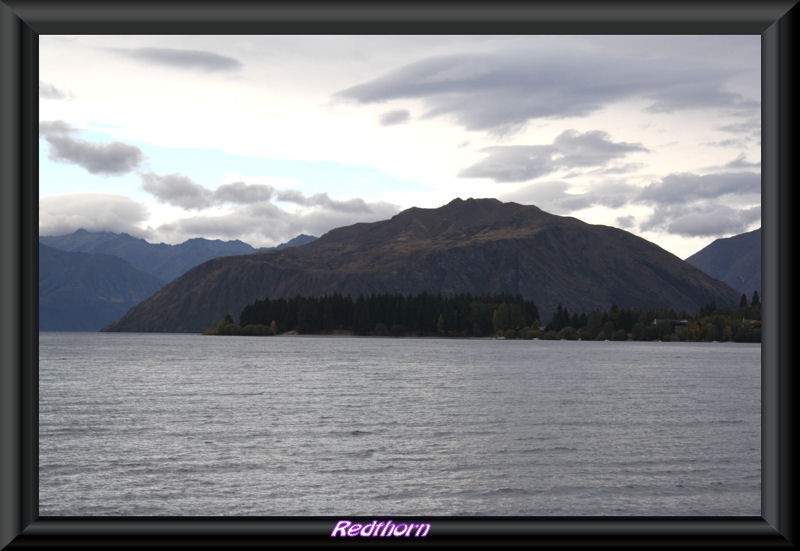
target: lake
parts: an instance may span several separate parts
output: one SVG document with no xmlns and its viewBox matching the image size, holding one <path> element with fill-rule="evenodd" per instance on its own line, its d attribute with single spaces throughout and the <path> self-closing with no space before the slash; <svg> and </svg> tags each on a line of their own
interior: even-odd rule
<svg viewBox="0 0 800 551">
<path fill-rule="evenodd" d="M 42 516 L 82 515 L 364 516 L 651 515 L 760 515 L 760 354 L 759 344 L 536 341 L 297 336 L 255 337 L 214 337 L 176 334 L 40 333 L 39 511 Z"/>
</svg>

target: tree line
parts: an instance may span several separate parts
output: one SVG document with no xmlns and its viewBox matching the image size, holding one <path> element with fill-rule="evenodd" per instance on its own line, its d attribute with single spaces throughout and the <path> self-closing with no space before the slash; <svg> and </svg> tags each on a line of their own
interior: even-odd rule
<svg viewBox="0 0 800 551">
<path fill-rule="evenodd" d="M 229 315 L 207 334 L 267 335 L 291 331 L 303 334 L 326 333 L 345 331 L 361 335 L 390 336 L 438 336 L 483 337 L 501 334 L 510 329 L 523 332 L 529 331 L 539 319 L 539 311 L 534 303 L 523 299 L 521 295 L 512 296 L 503 294 L 478 297 L 468 294 L 449 296 L 422 293 L 414 296 L 398 294 L 375 294 L 354 298 L 339 294 L 317 297 L 301 297 L 259 300 L 245 307 L 240 314 L 238 325 Z"/>
<path fill-rule="evenodd" d="M 723 308 L 711 303 L 694 315 L 669 309 L 618 308 L 615 304 L 607 311 L 596 310 L 588 313 L 571 313 L 559 304 L 546 325 L 541 326 L 538 306 L 519 295 L 503 295 L 475 296 L 468 294 L 447 296 L 425 293 L 413 296 L 397 294 L 375 294 L 354 298 L 339 294 L 317 297 L 301 297 L 259 300 L 245 307 L 240 314 L 238 324 L 229 314 L 205 335 L 273 335 L 292 331 L 302 334 L 320 334 L 342 332 L 375 336 L 501 337 L 506 339 L 680 341 L 714 341 L 761 342 L 761 303 L 756 291 L 750 301 L 743 293 L 738 308 Z"/>
<path fill-rule="evenodd" d="M 761 306 L 759 294 L 755 291 L 749 303 L 746 294 L 741 295 L 738 308 L 719 307 L 713 302 L 705 306 L 695 315 L 689 315 L 685 311 L 677 312 L 671 309 L 626 309 L 613 306 L 606 312 L 594 311 L 588 314 L 570 314 L 567 308 L 558 305 L 551 321 L 538 337 L 543 339 L 560 340 L 612 340 L 713 342 L 761 342 Z"/>
</svg>

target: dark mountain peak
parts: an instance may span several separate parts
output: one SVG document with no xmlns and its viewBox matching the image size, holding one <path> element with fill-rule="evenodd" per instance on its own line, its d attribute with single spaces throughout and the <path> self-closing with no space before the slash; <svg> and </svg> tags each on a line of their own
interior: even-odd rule
<svg viewBox="0 0 800 551">
<path fill-rule="evenodd" d="M 470 197 L 465 200 L 458 197 L 447 204 L 439 208 L 445 208 L 453 206 L 462 206 L 466 204 L 476 204 L 488 206 L 497 206 L 505 204 L 499 200 L 495 198 L 474 198 Z"/>
<path fill-rule="evenodd" d="M 343 253 L 362 253 L 366 251 L 382 250 L 389 254 L 398 250 L 406 250 L 450 247 L 467 244 L 476 240 L 481 241 L 519 238 L 532 235 L 561 219 L 567 224 L 582 223 L 577 220 L 551 215 L 534 206 L 509 202 L 505 203 L 493 198 L 465 199 L 457 198 L 443 206 L 432 208 L 413 207 L 402 211 L 390 219 L 372 223 L 360 223 L 331 230 L 302 252 L 307 255 L 319 254 L 323 251 L 337 250 Z"/>
<path fill-rule="evenodd" d="M 755 290 L 761 293 L 761 228 L 752 231 L 726 238 L 720 238 L 686 259 L 688 263 L 750 297 Z"/>
<path fill-rule="evenodd" d="M 288 241 L 280 244 L 273 249 L 276 250 L 281 250 L 294 247 L 298 247 L 312 242 L 318 239 L 316 238 L 318 237 L 302 233 Z"/>
</svg>

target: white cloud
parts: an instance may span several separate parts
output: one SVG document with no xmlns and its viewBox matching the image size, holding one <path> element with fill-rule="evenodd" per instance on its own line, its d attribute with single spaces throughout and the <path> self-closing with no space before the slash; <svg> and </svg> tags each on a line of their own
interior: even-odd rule
<svg viewBox="0 0 800 551">
<path fill-rule="evenodd" d="M 40 198 L 39 203 L 39 235 L 61 235 L 71 233 L 81 228 L 91 231 L 103 231 L 124 232 L 133 235 L 141 235 L 142 231 L 139 225 L 147 219 L 149 213 L 144 205 L 124 196 L 110 194 L 88 193 L 77 193 Z"/>
</svg>

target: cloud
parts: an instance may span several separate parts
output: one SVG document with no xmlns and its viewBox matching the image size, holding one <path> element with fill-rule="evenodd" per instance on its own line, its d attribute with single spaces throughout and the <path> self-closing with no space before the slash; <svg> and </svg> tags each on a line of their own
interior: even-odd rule
<svg viewBox="0 0 800 551">
<path fill-rule="evenodd" d="M 211 52 L 199 50 L 143 47 L 134 49 L 115 49 L 115 51 L 140 60 L 182 69 L 191 69 L 209 72 L 215 72 L 236 71 L 242 67 L 242 63 L 233 58 Z"/>
<path fill-rule="evenodd" d="M 600 182 L 591 186 L 588 190 L 580 190 L 563 181 L 549 181 L 529 185 L 501 196 L 503 200 L 535 205 L 548 212 L 556 214 L 569 214 L 575 211 L 595 206 L 604 206 L 610 208 L 621 208 L 628 204 L 635 198 L 640 188 L 622 182 L 608 181 Z"/>
<path fill-rule="evenodd" d="M 81 228 L 91 231 L 105 231 L 124 232 L 134 235 L 142 234 L 138 225 L 148 217 L 148 212 L 145 206 L 127 197 L 111 194 L 78 193 L 45 197 L 39 200 L 39 235 L 61 235 L 71 233 Z"/>
<path fill-rule="evenodd" d="M 745 170 L 755 168 L 760 169 L 762 163 L 758 162 L 748 162 L 744 153 L 741 153 L 737 158 L 730 162 L 725 164 L 723 168 Z"/>
<path fill-rule="evenodd" d="M 142 188 L 162 202 L 189 210 L 200 210 L 214 206 L 221 206 L 225 204 L 261 205 L 266 204 L 275 207 L 269 202 L 273 200 L 313 209 L 317 208 L 347 214 L 373 214 L 373 207 L 362 199 L 358 198 L 343 200 L 332 199 L 327 193 L 318 193 L 310 196 L 296 190 L 279 190 L 269 185 L 261 184 L 247 184 L 240 181 L 222 185 L 212 191 L 181 174 L 159 175 L 151 172 L 142 175 Z"/>
<path fill-rule="evenodd" d="M 503 195 L 502 200 L 533 204 L 553 214 L 568 215 L 576 211 L 596 206 L 619 210 L 628 207 L 651 207 L 651 214 L 642 220 L 630 214 L 621 214 L 616 219 L 616 224 L 624 229 L 638 226 L 641 231 L 664 232 L 682 236 L 703 237 L 744 232 L 761 218 L 760 175 L 751 172 L 723 173 L 703 175 L 689 173 L 671 174 L 643 188 L 623 181 L 601 181 L 582 188 L 563 181 L 547 181 L 530 184 Z"/>
<path fill-rule="evenodd" d="M 534 179 L 556 171 L 557 167 L 552 158 L 555 151 L 551 146 L 495 146 L 480 150 L 487 155 L 483 160 L 459 172 L 459 177 L 474 178 L 489 178 L 497 182 L 521 182 Z"/>
<path fill-rule="evenodd" d="M 226 184 L 218 187 L 214 193 L 214 199 L 221 202 L 245 204 L 264 201 L 269 201 L 273 196 L 276 190 L 272 186 L 261 184 L 247 184 L 243 182 L 235 182 L 230 184 Z"/>
<path fill-rule="evenodd" d="M 662 231 L 686 237 L 706 237 L 741 233 L 745 231 L 754 223 L 759 221 L 761 216 L 760 206 L 739 209 L 724 205 L 709 203 L 700 203 L 688 206 L 665 205 L 656 207 L 652 216 L 640 225 L 640 229 L 644 231 Z"/>
<path fill-rule="evenodd" d="M 400 109 L 387 112 L 381 115 L 380 121 L 381 125 L 386 126 L 400 124 L 406 122 L 410 119 L 410 112 L 404 109 Z"/>
<path fill-rule="evenodd" d="M 151 232 L 154 238 L 172 242 L 180 242 L 199 235 L 209 238 L 230 239 L 240 239 L 256 246 L 275 245 L 288 240 L 301 233 L 319 236 L 334 228 L 360 222 L 371 222 L 386 219 L 397 213 L 399 209 L 396 205 L 381 202 L 366 204 L 368 208 L 361 212 L 356 213 L 330 210 L 319 206 L 297 212 L 289 212 L 270 202 L 259 202 L 238 208 L 235 212 L 218 215 L 199 215 L 176 220 L 158 227 Z"/>
<path fill-rule="evenodd" d="M 717 199 L 724 195 L 745 195 L 760 196 L 761 190 L 760 174 L 749 172 L 738 172 L 736 173 L 721 173 L 705 175 L 699 175 L 691 173 L 670 174 L 662 179 L 647 186 L 642 190 L 637 200 L 643 203 L 663 205 L 677 204 L 681 205 L 699 200 Z"/>
<path fill-rule="evenodd" d="M 612 142 L 609 135 L 605 132 L 597 130 L 581 134 L 575 130 L 566 130 L 556 138 L 553 144 L 554 149 L 564 157 L 558 162 L 560 166 L 571 168 L 576 167 L 601 166 L 613 159 L 621 157 L 629 153 L 638 152 L 647 152 L 648 150 L 640 144 L 621 142 Z"/>
<path fill-rule="evenodd" d="M 611 141 L 608 134 L 597 130 L 584 133 L 580 133 L 574 130 L 568 130 L 560 134 L 551 145 L 525 145 L 488 147 L 481 151 L 488 155 L 484 159 L 460 172 L 458 176 L 488 178 L 498 182 L 525 182 L 564 169 L 602 166 L 613 160 L 634 152 L 647 152 L 646 148 L 639 144 Z"/>
<path fill-rule="evenodd" d="M 372 209 L 363 199 L 357 198 L 346 200 L 334 200 L 329 197 L 327 193 L 320 193 L 310 196 L 306 196 L 296 191 L 290 190 L 278 192 L 277 199 L 281 201 L 294 203 L 302 206 L 311 207 L 322 207 L 329 210 L 346 213 L 371 213 Z"/>
<path fill-rule="evenodd" d="M 502 200 L 536 205 L 546 211 L 555 214 L 568 214 L 575 210 L 579 210 L 586 207 L 590 202 L 589 198 L 583 194 L 571 194 L 566 192 L 571 188 L 568 183 L 561 181 L 550 181 L 530 185 L 502 196 Z"/>
<path fill-rule="evenodd" d="M 586 116 L 612 103 L 633 99 L 649 100 L 648 110 L 662 112 L 694 108 L 733 108 L 739 110 L 753 109 L 750 101 L 726 89 L 727 80 L 742 70 L 710 63 L 701 56 L 690 58 L 665 51 L 657 55 L 650 52 L 639 53 L 633 42 L 628 49 L 589 48 L 565 43 L 557 49 L 521 47 L 490 53 L 469 53 L 434 56 L 411 63 L 370 80 L 339 91 L 333 96 L 337 99 L 369 104 L 419 98 L 427 108 L 426 117 L 450 116 L 467 129 L 506 133 L 516 130 L 529 121 L 537 119 L 551 119 Z"/>
<path fill-rule="evenodd" d="M 716 127 L 719 130 L 736 134 L 756 134 L 760 135 L 761 127 L 761 122 L 760 117 L 753 117 L 745 120 L 720 126 Z"/>
<path fill-rule="evenodd" d="M 49 159 L 56 161 L 75 164 L 82 167 L 92 174 L 115 175 L 129 173 L 136 169 L 144 157 L 141 150 L 137 147 L 119 142 L 114 142 L 107 144 L 98 144 L 73 138 L 75 130 L 62 121 L 42 121 L 40 125 L 40 134 L 50 145 Z"/>
<path fill-rule="evenodd" d="M 726 139 L 724 140 L 705 142 L 705 145 L 727 148 L 738 147 L 744 147 L 744 141 L 737 139 Z"/>
<path fill-rule="evenodd" d="M 631 215 L 626 215 L 615 218 L 615 222 L 617 227 L 625 229 L 632 229 L 635 225 L 635 217 Z"/>
<path fill-rule="evenodd" d="M 652 214 L 639 225 L 643 231 L 663 231 L 683 236 L 703 237 L 743 232 L 760 219 L 761 184 L 759 174 L 750 172 L 737 172 L 700 175 L 689 173 L 671 174 L 643 188 L 633 202 L 653 206 Z M 723 205 L 720 197 L 726 197 Z"/>
<path fill-rule="evenodd" d="M 39 79 L 39 97 L 45 99 L 55 99 L 53 100 L 71 99 L 72 95 L 67 91 L 62 90 Z"/>
<path fill-rule="evenodd" d="M 195 183 L 187 177 L 179 174 L 159 175 L 151 172 L 142 175 L 142 188 L 161 202 L 187 209 L 203 209 L 214 205 L 212 192 L 200 185 Z"/>
<path fill-rule="evenodd" d="M 631 173 L 639 171 L 647 166 L 645 163 L 627 163 L 623 164 L 595 170 L 590 173 L 607 175 L 624 174 Z"/>
</svg>

